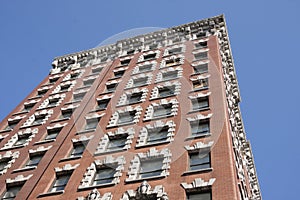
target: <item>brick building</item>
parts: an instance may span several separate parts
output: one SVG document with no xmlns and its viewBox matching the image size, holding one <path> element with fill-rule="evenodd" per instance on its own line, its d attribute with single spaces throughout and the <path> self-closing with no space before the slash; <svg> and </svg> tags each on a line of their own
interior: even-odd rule
<svg viewBox="0 0 300 200">
<path fill-rule="evenodd" d="M 99 47 L 55 58 L 50 74 L 0 123 L 0 194 L 2 199 L 32 199 L 51 200 L 55 199 L 100 200 L 140 200 L 149 199 L 172 200 L 183 199 L 196 200 L 260 200 L 261 196 L 250 145 L 246 138 L 239 108 L 240 96 L 224 17 L 222 15 L 118 41 L 114 44 Z"/>
</svg>

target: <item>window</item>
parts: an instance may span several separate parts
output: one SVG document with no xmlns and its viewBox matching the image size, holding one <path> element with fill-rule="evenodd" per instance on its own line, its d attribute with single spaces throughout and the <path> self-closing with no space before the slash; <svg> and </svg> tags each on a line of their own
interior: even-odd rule
<svg viewBox="0 0 300 200">
<path fill-rule="evenodd" d="M 145 160 L 141 161 L 140 174 L 140 178 L 147 178 L 155 176 L 160 176 L 163 170 L 162 171 L 163 162 L 163 158 L 154 158 L 156 159 Z"/>
<path fill-rule="evenodd" d="M 106 109 L 108 104 L 109 104 L 110 98 L 106 99 L 97 100 L 97 110 L 102 110 Z"/>
<path fill-rule="evenodd" d="M 56 139 L 57 136 L 60 132 L 62 128 L 55 128 L 53 129 L 48 129 L 47 131 L 47 135 L 45 139 L 46 140 L 51 140 Z"/>
<path fill-rule="evenodd" d="M 108 166 L 104 165 L 97 169 L 93 182 L 93 186 L 106 184 L 112 183 L 115 177 L 114 176 L 116 172 L 115 166 Z"/>
<path fill-rule="evenodd" d="M 73 143 L 73 148 L 71 153 L 69 157 L 74 158 L 74 157 L 78 157 L 82 156 L 83 152 L 84 152 L 87 141 L 86 143 L 80 142 L 76 142 L 78 143 Z"/>
<path fill-rule="evenodd" d="M 208 59 L 208 52 L 201 52 L 199 53 L 195 53 L 194 56 L 196 60 L 201 60 Z"/>
<path fill-rule="evenodd" d="M 154 110 L 153 117 L 161 117 L 168 116 L 172 114 L 172 103 L 168 103 L 170 104 L 165 104 L 157 106 L 154 107 Z"/>
<path fill-rule="evenodd" d="M 145 65 L 139 66 L 138 70 L 139 69 L 138 73 L 139 71 L 139 73 L 151 71 L 152 69 L 153 64 L 149 64 Z"/>
<path fill-rule="evenodd" d="M 121 60 L 120 63 L 122 66 L 126 66 L 129 65 L 129 64 L 131 60 L 132 59 L 124 59 L 126 60 Z"/>
<path fill-rule="evenodd" d="M 84 86 L 90 86 L 94 83 L 95 79 L 90 79 L 83 81 Z"/>
<path fill-rule="evenodd" d="M 148 60 L 155 59 L 156 55 L 156 53 L 150 53 L 152 54 L 143 55 L 144 61 Z"/>
<path fill-rule="evenodd" d="M 99 121 L 100 121 L 100 118 L 90 118 L 92 119 L 87 119 L 86 122 L 85 130 L 91 130 L 96 129 L 97 126 Z"/>
<path fill-rule="evenodd" d="M 38 92 L 38 96 L 41 96 L 47 93 L 48 89 L 47 87 L 47 89 L 45 88 L 41 89 L 39 89 Z"/>
<path fill-rule="evenodd" d="M 25 142 L 26 144 L 28 140 L 31 135 L 32 134 L 25 134 L 19 135 L 18 133 L 18 140 L 14 143 L 13 147 L 21 146 L 25 144 Z"/>
<path fill-rule="evenodd" d="M 133 55 L 135 52 L 134 48 L 133 50 L 127 50 L 126 54 L 129 55 Z"/>
<path fill-rule="evenodd" d="M 210 168 L 210 155 L 208 151 L 203 152 L 199 151 L 197 152 L 190 152 L 189 155 L 189 159 L 190 163 L 189 164 L 189 169 L 192 171 L 196 170 L 200 170 Z"/>
<path fill-rule="evenodd" d="M 133 79 L 133 87 L 135 87 L 145 85 L 147 84 L 148 77 L 140 77 L 142 78 Z"/>
<path fill-rule="evenodd" d="M 119 78 L 123 76 L 125 72 L 125 70 L 118 70 L 120 71 L 115 71 L 114 73 L 114 77 L 117 78 Z"/>
<path fill-rule="evenodd" d="M 187 193 L 187 200 L 211 200 L 211 192 L 201 192 L 199 193 Z"/>
<path fill-rule="evenodd" d="M 72 114 L 74 110 L 75 109 L 65 109 L 67 110 L 62 110 L 61 113 L 60 119 L 67 119 L 71 118 Z"/>
<path fill-rule="evenodd" d="M 200 74 L 208 72 L 208 63 L 204 64 L 202 64 L 194 66 L 193 67 L 195 75 L 196 74 Z"/>
<path fill-rule="evenodd" d="M 201 110 L 209 108 L 209 98 L 207 97 L 198 97 L 200 98 L 192 99 L 192 110 Z"/>
<path fill-rule="evenodd" d="M 140 102 L 142 98 L 143 92 L 135 92 L 137 93 L 127 94 L 127 104 L 132 104 Z"/>
<path fill-rule="evenodd" d="M 191 132 L 192 136 L 204 136 L 210 133 L 210 131 L 209 120 L 194 120 L 196 121 L 191 121 L 190 124 L 191 128 Z"/>
<path fill-rule="evenodd" d="M 126 112 L 122 113 L 119 113 L 118 125 L 119 124 L 132 123 L 134 120 L 136 112 L 135 110 Z"/>
<path fill-rule="evenodd" d="M 49 79 L 49 83 L 54 83 L 61 77 L 59 76 L 53 76 L 55 77 L 50 77 Z"/>
<path fill-rule="evenodd" d="M 175 94 L 175 87 L 174 85 L 172 86 L 166 86 L 159 88 L 158 89 L 159 93 L 158 97 L 166 97 L 171 96 Z"/>
<path fill-rule="evenodd" d="M 106 87 L 106 91 L 109 92 L 114 92 L 115 91 L 118 84 L 119 83 L 109 83 L 111 84 L 107 84 Z"/>
<path fill-rule="evenodd" d="M 203 41 L 201 42 L 195 43 L 195 47 L 198 48 L 206 48 L 207 46 L 207 41 Z"/>
<path fill-rule="evenodd" d="M 197 32 L 196 37 L 199 39 L 203 38 L 207 36 L 207 32 L 203 31 L 202 31 L 198 33 Z"/>
<path fill-rule="evenodd" d="M 95 73 L 100 73 L 102 71 L 103 67 L 95 67 L 97 68 L 93 68 L 92 71 L 93 75 Z"/>
<path fill-rule="evenodd" d="M 71 85 L 69 84 L 64 84 L 66 85 L 61 85 L 60 93 L 61 92 L 65 92 L 69 90 L 67 89 L 69 89 Z"/>
<path fill-rule="evenodd" d="M 87 93 L 85 92 L 81 93 L 79 93 L 73 94 L 73 100 L 74 102 L 79 101 L 81 101 L 85 95 Z"/>
<path fill-rule="evenodd" d="M 165 66 L 168 67 L 173 66 L 179 64 L 180 64 L 181 58 L 180 57 L 178 58 L 172 59 L 174 58 L 166 60 L 165 62 Z"/>
<path fill-rule="evenodd" d="M 198 90 L 207 89 L 208 87 L 208 78 L 204 79 L 198 79 L 192 82 L 193 84 L 193 88 L 194 90 Z"/>
<path fill-rule="evenodd" d="M 65 188 L 69 180 L 72 173 L 68 173 L 66 174 L 62 174 L 56 175 L 56 179 L 52 187 L 49 192 L 54 192 L 63 191 Z"/>
<path fill-rule="evenodd" d="M 122 149 L 125 147 L 128 135 L 127 134 L 123 134 L 120 136 L 109 137 L 109 142 L 107 147 L 107 151 L 114 151 Z"/>
<path fill-rule="evenodd" d="M 18 193 L 21 189 L 23 185 L 15 185 L 13 186 L 7 187 L 7 191 L 6 191 L 1 199 L 4 200 L 11 200 L 15 199 Z"/>
<path fill-rule="evenodd" d="M 71 73 L 70 75 L 70 79 L 75 79 L 79 77 L 80 73 L 78 72 L 74 73 Z"/>
<path fill-rule="evenodd" d="M 164 80 L 168 80 L 173 79 L 178 77 L 178 71 L 176 70 L 174 71 L 170 71 L 162 73 L 163 79 Z"/>
<path fill-rule="evenodd" d="M 23 111 L 27 111 L 28 112 L 34 107 L 36 103 L 32 103 L 28 104 L 24 104 L 24 108 Z"/>
<path fill-rule="evenodd" d="M 4 157 L 6 158 L 2 158 L 0 161 L 0 172 L 2 172 L 6 167 L 12 159 L 11 157 Z"/>
<path fill-rule="evenodd" d="M 37 154 L 35 155 L 30 155 L 30 157 L 28 161 L 25 166 L 28 167 L 36 167 L 38 165 L 44 154 Z"/>
<path fill-rule="evenodd" d="M 8 125 L 6 126 L 5 130 L 10 130 L 14 128 L 20 121 L 21 119 L 20 120 L 8 121 Z"/>
<path fill-rule="evenodd" d="M 49 102 L 47 107 L 53 107 L 57 105 L 60 99 L 61 98 L 53 98 L 49 99 Z"/>
<path fill-rule="evenodd" d="M 147 144 L 152 144 L 161 143 L 167 141 L 167 139 L 170 137 L 168 136 L 169 130 L 168 132 L 169 126 L 163 126 L 165 127 L 161 127 L 148 129 Z"/>
<path fill-rule="evenodd" d="M 47 115 L 37 115 L 39 116 L 35 116 L 35 120 L 33 121 L 32 125 L 39 125 L 43 123 Z"/>
<path fill-rule="evenodd" d="M 169 55 L 181 53 L 182 51 L 182 47 L 177 47 L 175 48 L 169 49 L 168 52 Z"/>
</svg>

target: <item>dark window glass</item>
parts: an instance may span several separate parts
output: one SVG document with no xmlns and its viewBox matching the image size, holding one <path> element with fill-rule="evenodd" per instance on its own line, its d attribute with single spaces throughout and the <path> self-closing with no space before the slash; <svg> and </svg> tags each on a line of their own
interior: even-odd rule
<svg viewBox="0 0 300 200">
<path fill-rule="evenodd" d="M 116 83 L 111 83 L 113 84 L 106 85 L 107 91 L 108 92 L 114 92 L 118 84 Z"/>
<path fill-rule="evenodd" d="M 210 156 L 209 152 L 194 152 L 196 153 L 191 153 L 189 154 L 190 162 L 190 170 L 198 170 L 210 168 Z"/>
<path fill-rule="evenodd" d="M 40 155 L 42 154 L 40 154 L 36 155 L 30 156 L 30 158 L 27 163 L 26 166 L 27 167 L 32 167 L 37 166 L 41 159 L 42 159 L 43 155 L 44 154 Z"/>
<path fill-rule="evenodd" d="M 79 144 L 74 144 L 73 147 L 73 149 L 70 155 L 70 157 L 77 157 L 82 155 L 85 149 L 85 144 L 81 143 L 77 143 Z"/>
<path fill-rule="evenodd" d="M 98 104 L 97 109 L 102 109 L 100 110 L 105 109 L 106 109 L 108 104 L 110 100 L 111 99 L 102 99 L 97 101 Z"/>
<path fill-rule="evenodd" d="M 57 128 L 55 129 L 51 129 L 47 130 L 47 135 L 45 139 L 46 140 L 48 140 L 55 139 L 60 132 L 61 130 L 61 128 Z"/>
<path fill-rule="evenodd" d="M 108 151 L 112 151 L 120 149 L 123 149 L 124 148 L 126 144 L 125 144 L 127 140 L 127 136 L 129 136 L 125 134 L 123 135 L 121 136 L 123 137 L 113 137 L 109 138 L 109 143 L 107 149 Z"/>
<path fill-rule="evenodd" d="M 193 66 L 194 70 L 194 73 L 199 74 L 208 72 L 208 64 L 206 63 L 207 64 L 196 65 L 198 66 Z"/>
<path fill-rule="evenodd" d="M 135 88 L 137 86 L 141 86 L 146 84 L 148 79 L 147 77 L 143 77 L 143 78 L 134 79 L 133 81 Z"/>
<path fill-rule="evenodd" d="M 204 109 L 209 107 L 209 104 L 208 97 L 200 97 L 202 98 L 197 98 L 192 100 L 192 109 L 195 110 L 199 110 Z"/>
<path fill-rule="evenodd" d="M 31 135 L 32 134 L 25 134 L 23 135 L 18 135 L 18 139 L 13 146 L 17 146 L 24 145 L 28 140 Z"/>
<path fill-rule="evenodd" d="M 194 54 L 196 60 L 201 60 L 209 58 L 208 57 L 208 53 L 206 52 L 199 52 L 201 53 Z"/>
<path fill-rule="evenodd" d="M 166 141 L 168 138 L 168 131 L 169 127 L 167 126 L 164 127 L 148 129 L 148 131 L 147 144 L 158 143 Z"/>
<path fill-rule="evenodd" d="M 97 129 L 96 128 L 97 126 L 100 119 L 101 118 L 94 118 L 92 119 L 88 119 L 86 122 L 85 130 Z"/>
<path fill-rule="evenodd" d="M 141 101 L 142 95 L 144 93 L 140 92 L 139 93 L 135 93 L 128 95 L 127 94 L 127 98 L 128 104 L 133 104 Z"/>
<path fill-rule="evenodd" d="M 119 78 L 123 76 L 125 72 L 125 70 L 120 70 L 116 72 L 114 72 L 114 74 L 115 78 Z"/>
<path fill-rule="evenodd" d="M 167 105 L 162 105 L 154 107 L 154 111 L 153 116 L 155 117 L 168 116 L 172 114 L 172 104 L 165 104 Z"/>
<path fill-rule="evenodd" d="M 119 113 L 119 117 L 118 124 L 128 123 L 133 122 L 135 115 L 136 111 L 129 111 L 131 112 Z"/>
<path fill-rule="evenodd" d="M 175 94 L 175 86 L 171 86 L 169 87 L 165 87 L 157 89 L 159 90 L 159 97 L 164 97 L 171 96 Z"/>
<path fill-rule="evenodd" d="M 163 158 L 158 158 L 160 159 L 153 159 L 142 161 L 141 160 L 140 174 L 141 178 L 146 178 L 156 176 L 160 176 L 163 170 L 162 171 L 163 162 Z"/>
<path fill-rule="evenodd" d="M 68 182 L 70 178 L 71 174 L 64 174 L 62 175 L 57 175 L 56 179 L 50 191 L 51 192 L 61 191 L 64 190 L 64 189 Z"/>
<path fill-rule="evenodd" d="M 193 89 L 196 90 L 206 89 L 208 86 L 208 79 L 206 78 L 207 79 L 202 79 L 194 81 L 193 82 Z"/>
<path fill-rule="evenodd" d="M 151 71 L 152 67 L 152 64 L 147 64 L 149 65 L 145 65 L 139 66 L 139 72 L 144 72 Z"/>
<path fill-rule="evenodd" d="M 121 65 L 124 66 L 128 65 L 130 63 L 131 59 L 128 59 L 120 61 Z"/>
<path fill-rule="evenodd" d="M 191 128 L 192 136 L 199 136 L 207 134 L 210 132 L 209 121 L 207 120 L 198 120 L 200 121 L 196 120 L 198 121 L 191 122 Z"/>
<path fill-rule="evenodd" d="M 82 100 L 86 93 L 84 91 L 83 93 L 73 94 L 73 101 L 78 101 Z"/>
<path fill-rule="evenodd" d="M 7 188 L 7 190 L 4 194 L 2 198 L 2 200 L 12 200 L 16 198 L 18 192 L 21 190 L 22 186 L 23 185 L 15 185 L 17 186 L 12 186 Z"/>
<path fill-rule="evenodd" d="M 154 53 L 152 54 L 144 55 L 144 60 L 150 60 L 155 58 L 156 57 L 156 53 Z"/>
<path fill-rule="evenodd" d="M 207 193 L 199 193 L 187 194 L 187 200 L 211 200 L 211 193 L 205 192 Z"/>
<path fill-rule="evenodd" d="M 168 51 L 170 55 L 173 54 L 177 54 L 182 52 L 182 48 L 180 47 L 176 48 L 175 48 L 168 50 Z"/>
<path fill-rule="evenodd" d="M 171 79 L 179 77 L 178 76 L 178 71 L 172 71 L 170 72 L 166 72 L 162 74 L 164 80 L 168 80 Z"/>
<path fill-rule="evenodd" d="M 203 42 L 196 43 L 195 46 L 197 48 L 206 48 L 207 46 L 207 41 L 203 41 Z"/>
<path fill-rule="evenodd" d="M 115 168 L 105 167 L 101 168 L 97 169 L 97 170 L 93 183 L 93 185 L 100 185 L 105 184 L 112 183 L 113 179 L 114 179 L 114 175 L 116 172 Z"/>
</svg>

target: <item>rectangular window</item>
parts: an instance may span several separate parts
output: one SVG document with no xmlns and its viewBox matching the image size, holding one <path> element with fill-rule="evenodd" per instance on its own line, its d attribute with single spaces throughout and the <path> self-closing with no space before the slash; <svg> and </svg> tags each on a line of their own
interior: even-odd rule
<svg viewBox="0 0 300 200">
<path fill-rule="evenodd" d="M 158 158 L 154 159 L 153 159 L 141 161 L 140 173 L 140 177 L 142 178 L 146 178 L 156 176 L 160 176 L 163 170 L 162 171 L 163 162 L 163 158 Z"/>
<path fill-rule="evenodd" d="M 21 120 L 15 120 L 13 121 L 8 121 L 8 125 L 6 126 L 5 130 L 10 130 L 14 128 L 20 121 Z"/>
<path fill-rule="evenodd" d="M 144 61 L 148 60 L 155 59 L 156 55 L 156 53 L 152 53 L 150 54 L 144 55 L 143 58 L 144 56 Z"/>
<path fill-rule="evenodd" d="M 44 154 L 39 154 L 35 155 L 30 155 L 30 158 L 26 164 L 26 167 L 34 167 L 38 165 Z"/>
<path fill-rule="evenodd" d="M 38 90 L 38 96 L 41 96 L 47 93 L 48 89 L 41 89 L 43 90 Z"/>
<path fill-rule="evenodd" d="M 211 200 L 211 193 L 209 192 L 202 192 L 200 193 L 188 193 L 187 196 L 187 200 Z"/>
<path fill-rule="evenodd" d="M 191 171 L 196 170 L 200 170 L 210 168 L 210 155 L 208 151 L 204 152 L 199 152 L 189 153 L 190 166 L 189 167 Z"/>
<path fill-rule="evenodd" d="M 48 129 L 47 131 L 47 135 L 45 139 L 45 140 L 49 140 L 56 139 L 57 136 L 60 132 L 62 128 L 56 128 L 54 129 Z"/>
<path fill-rule="evenodd" d="M 24 104 L 24 108 L 23 111 L 25 111 L 29 112 L 35 105 L 35 103 L 30 103 L 32 104 Z"/>
<path fill-rule="evenodd" d="M 73 100 L 74 102 L 79 101 L 81 101 L 85 95 L 87 93 L 85 92 L 81 93 L 79 93 L 73 94 Z"/>
<path fill-rule="evenodd" d="M 178 48 L 173 48 L 168 50 L 168 53 L 169 55 L 181 53 L 182 51 L 182 47 L 176 47 Z"/>
<path fill-rule="evenodd" d="M 40 116 L 35 116 L 35 120 L 33 121 L 32 125 L 38 125 L 43 123 L 46 117 L 46 115 L 38 115 Z"/>
<path fill-rule="evenodd" d="M 165 127 L 154 128 L 148 129 L 147 145 L 148 144 L 152 144 L 164 142 L 168 139 L 168 131 L 169 127 L 167 126 L 163 126 Z"/>
<path fill-rule="evenodd" d="M 49 99 L 49 103 L 48 103 L 47 107 L 53 107 L 57 105 L 60 99 L 61 98 L 55 98 L 53 99 Z"/>
<path fill-rule="evenodd" d="M 171 71 L 163 73 L 162 72 L 163 80 L 168 80 L 173 79 L 178 77 L 178 71 Z"/>
<path fill-rule="evenodd" d="M 65 92 L 69 90 L 67 89 L 69 89 L 71 85 L 69 84 L 65 84 L 67 85 L 61 85 L 60 93 L 61 92 Z"/>
<path fill-rule="evenodd" d="M 200 90 L 207 89 L 208 87 L 208 78 L 204 79 L 200 79 L 195 81 L 193 81 L 193 88 L 195 91 Z"/>
<path fill-rule="evenodd" d="M 90 86 L 94 83 L 95 79 L 90 79 L 83 81 L 84 86 Z"/>
<path fill-rule="evenodd" d="M 56 179 L 51 189 L 50 188 L 50 192 L 54 192 L 63 191 L 65 188 L 69 180 L 72 173 L 68 173 L 66 174 L 56 175 Z"/>
<path fill-rule="evenodd" d="M 138 93 L 128 94 L 127 97 L 127 104 L 132 104 L 140 102 L 142 97 L 143 92 L 136 92 Z"/>
<path fill-rule="evenodd" d="M 210 133 L 209 120 L 197 120 L 190 123 L 191 127 L 191 130 L 192 136 L 200 136 L 205 135 Z"/>
<path fill-rule="evenodd" d="M 106 85 L 106 91 L 109 92 L 114 92 L 115 91 L 118 84 L 119 83 L 113 83 Z"/>
<path fill-rule="evenodd" d="M 209 108 L 209 98 L 207 97 L 202 97 L 194 99 L 192 101 L 192 110 L 201 110 Z"/>
<path fill-rule="evenodd" d="M 125 147 L 128 135 L 126 134 L 121 135 L 123 136 L 115 137 L 111 137 L 109 138 L 109 142 L 107 148 L 108 151 L 113 151 L 123 149 Z"/>
<path fill-rule="evenodd" d="M 171 96 L 175 94 L 175 86 L 166 86 L 158 89 L 159 93 L 159 97 L 166 97 Z"/>
<path fill-rule="evenodd" d="M 78 157 L 82 156 L 83 153 L 85 149 L 86 143 L 79 142 L 74 144 L 73 145 L 73 149 L 70 155 L 70 157 Z"/>
<path fill-rule="evenodd" d="M 152 64 L 147 64 L 149 65 L 145 65 L 139 66 L 139 71 L 140 73 L 145 72 L 151 71 L 152 69 Z"/>
<path fill-rule="evenodd" d="M 114 76 L 115 78 L 119 78 L 123 76 L 125 72 L 125 70 L 121 70 L 114 72 Z"/>
<path fill-rule="evenodd" d="M 21 146 L 25 144 L 28 140 L 31 135 L 32 134 L 25 134 L 21 135 L 18 135 L 18 140 L 14 143 L 13 147 Z"/>
<path fill-rule="evenodd" d="M 93 68 L 92 71 L 93 74 L 100 73 L 102 71 L 103 67 L 96 67 L 98 68 Z"/>
<path fill-rule="evenodd" d="M 100 99 L 102 100 L 98 100 L 97 102 L 98 106 L 97 104 L 97 110 L 102 110 L 106 109 L 108 104 L 110 100 L 111 99 Z"/>
<path fill-rule="evenodd" d="M 10 157 L 8 158 L 2 158 L 0 161 L 0 172 L 5 169 L 5 168 L 8 164 L 8 162 L 9 162 L 13 159 Z"/>
<path fill-rule="evenodd" d="M 197 60 L 201 60 L 208 59 L 208 52 L 202 52 L 194 54 L 195 59 Z"/>
<path fill-rule="evenodd" d="M 94 186 L 99 185 L 107 184 L 112 183 L 113 179 L 114 181 L 114 176 L 116 172 L 116 169 L 108 166 L 104 166 L 106 167 L 102 167 L 98 169 L 97 170 L 96 174 L 94 178 L 93 184 Z"/>
<path fill-rule="evenodd" d="M 159 117 L 168 116 L 172 114 L 172 104 L 165 104 L 163 105 L 155 106 L 154 109 L 153 117 Z"/>
<path fill-rule="evenodd" d="M 180 58 L 176 58 L 174 59 L 170 59 L 165 61 L 166 65 L 166 67 L 168 67 L 180 64 L 180 60 L 182 60 Z"/>
<path fill-rule="evenodd" d="M 62 110 L 61 113 L 60 119 L 67 119 L 71 118 L 72 114 L 74 110 L 75 109 L 68 109 L 66 110 Z"/>
<path fill-rule="evenodd" d="M 91 119 L 87 119 L 86 122 L 85 130 L 91 130 L 96 129 L 97 126 L 100 120 L 100 118 L 93 118 Z"/>
<path fill-rule="evenodd" d="M 203 41 L 201 42 L 195 43 L 195 47 L 198 48 L 206 48 L 207 46 L 207 41 Z"/>
<path fill-rule="evenodd" d="M 130 112 L 120 113 L 119 112 L 119 117 L 118 124 L 130 123 L 134 121 L 134 116 L 135 118 L 136 111 L 128 111 Z"/>
<path fill-rule="evenodd" d="M 129 64 L 131 60 L 132 59 L 127 59 L 125 60 L 121 60 L 120 62 L 122 66 L 126 66 L 129 65 Z"/>
<path fill-rule="evenodd" d="M 133 86 L 135 87 L 145 85 L 147 84 L 148 77 L 143 77 L 141 78 L 133 79 Z"/>
<path fill-rule="evenodd" d="M 209 72 L 208 71 L 208 64 L 206 63 L 207 64 L 202 64 L 195 66 L 193 66 L 194 72 L 196 74 L 200 74 Z"/>
<path fill-rule="evenodd" d="M 1 199 L 4 200 L 11 200 L 15 199 L 18 193 L 21 189 L 23 185 L 17 185 L 13 186 L 7 187 L 7 191 L 6 191 Z"/>
</svg>

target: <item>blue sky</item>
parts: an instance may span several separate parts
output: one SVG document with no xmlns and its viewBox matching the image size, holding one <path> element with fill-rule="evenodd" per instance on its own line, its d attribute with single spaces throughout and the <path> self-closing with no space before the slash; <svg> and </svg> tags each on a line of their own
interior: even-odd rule
<svg viewBox="0 0 300 200">
<path fill-rule="evenodd" d="M 299 118 L 299 106 L 300 98 L 298 84 L 300 71 L 298 57 L 300 44 L 299 39 L 300 1 L 294 0 L 285 0 L 221 1 L 177 0 L 157 0 L 147 1 L 141 0 L 115 1 L 87 0 L 83 1 L 71 0 L 53 0 L 49 1 L 31 0 L 23 1 L 13 0 L 9 1 L 0 1 L 0 70 L 0 121 L 48 75 L 53 57 L 94 47 L 112 35 L 134 28 L 147 27 L 161 27 L 165 28 L 178 25 L 221 14 L 225 14 L 242 98 L 241 108 L 247 137 L 251 142 L 263 198 L 267 200 L 296 199 L 300 185 L 298 180 L 300 159 L 298 142 L 300 138 L 298 128 Z"/>
</svg>

